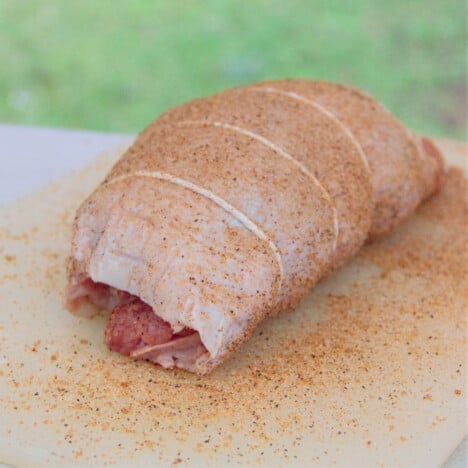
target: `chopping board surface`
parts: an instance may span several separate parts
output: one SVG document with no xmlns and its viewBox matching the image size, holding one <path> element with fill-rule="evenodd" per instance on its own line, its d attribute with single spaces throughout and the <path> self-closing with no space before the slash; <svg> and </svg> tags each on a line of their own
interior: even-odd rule
<svg viewBox="0 0 468 468">
<path fill-rule="evenodd" d="M 220 466 L 229 462 L 265 466 L 305 465 L 376 466 L 434 466 L 442 464 L 466 432 L 466 325 L 468 286 L 467 183 L 459 169 L 448 170 L 441 192 L 424 204 L 410 222 L 388 239 L 365 247 L 352 263 L 318 285 L 298 309 L 262 324 L 248 343 L 210 376 L 200 377 L 181 371 L 167 371 L 144 362 L 136 362 L 108 351 L 103 343 L 104 315 L 89 320 L 68 315 L 60 303 L 65 284 L 65 260 L 69 249 L 70 229 L 76 207 L 100 181 L 119 155 L 103 155 L 94 163 L 0 210 L 0 298 L 0 462 L 22 466 L 67 464 L 88 465 L 169 465 Z M 462 153 L 449 149 L 447 159 L 459 165 L 467 164 Z"/>
</svg>

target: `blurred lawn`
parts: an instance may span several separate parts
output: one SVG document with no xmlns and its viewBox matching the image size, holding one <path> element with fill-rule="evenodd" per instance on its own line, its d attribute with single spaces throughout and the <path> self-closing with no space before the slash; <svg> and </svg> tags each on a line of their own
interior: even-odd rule
<svg viewBox="0 0 468 468">
<path fill-rule="evenodd" d="M 80 0 L 74 1 L 0 0 L 0 121 L 53 126 L 132 132 L 139 130 L 163 110 L 185 100 L 230 86 L 262 79 L 280 77 L 309 77 L 352 83 L 365 89 L 380 100 L 416 131 L 466 139 L 466 9 L 464 0 L 381 0 L 346 1 L 276 0 L 224 1 L 220 0 L 190 1 L 156 1 Z"/>
</svg>

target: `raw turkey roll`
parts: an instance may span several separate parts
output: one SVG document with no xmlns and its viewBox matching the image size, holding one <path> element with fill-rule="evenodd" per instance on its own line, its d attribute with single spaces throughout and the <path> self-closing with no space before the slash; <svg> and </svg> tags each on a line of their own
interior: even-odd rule
<svg viewBox="0 0 468 468">
<path fill-rule="evenodd" d="M 266 317 L 294 308 L 317 281 L 354 256 L 365 241 L 386 235 L 406 220 L 422 200 L 438 189 L 443 162 L 431 141 L 417 139 L 385 109 L 365 94 L 346 86 L 302 80 L 287 80 L 266 82 L 234 89 L 193 101 L 168 111 L 144 130 L 97 189 L 79 208 L 74 224 L 66 303 L 71 312 L 89 316 L 104 308 L 111 312 L 104 336 L 109 349 L 170 368 L 177 367 L 205 375 L 226 359 Z"/>
</svg>

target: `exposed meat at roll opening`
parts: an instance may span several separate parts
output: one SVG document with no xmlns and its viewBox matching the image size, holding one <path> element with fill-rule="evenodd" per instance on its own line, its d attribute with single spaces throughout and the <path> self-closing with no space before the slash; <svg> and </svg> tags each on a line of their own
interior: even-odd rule
<svg viewBox="0 0 468 468">
<path fill-rule="evenodd" d="M 110 350 L 139 359 L 149 360 L 168 368 L 173 368 L 178 362 L 189 368 L 193 366 L 197 358 L 206 351 L 198 332 L 191 329 L 185 328 L 175 334 L 170 324 L 158 316 L 150 306 L 135 296 L 100 283 L 94 282 L 88 278 L 77 286 L 73 300 L 78 301 L 84 298 L 100 308 L 112 311 L 106 326 L 104 337 L 104 341 Z"/>
</svg>

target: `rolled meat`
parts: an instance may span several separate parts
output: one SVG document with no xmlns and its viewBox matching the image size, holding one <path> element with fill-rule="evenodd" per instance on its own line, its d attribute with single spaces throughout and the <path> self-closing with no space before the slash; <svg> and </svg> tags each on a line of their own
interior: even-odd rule
<svg viewBox="0 0 468 468">
<path fill-rule="evenodd" d="M 178 367 L 201 374 L 209 373 L 250 336 L 254 328 L 267 317 L 294 308 L 316 282 L 354 256 L 366 239 L 377 239 L 399 227 L 425 198 L 438 189 L 443 162 L 432 142 L 415 138 L 398 120 L 366 94 L 346 86 L 302 80 L 285 80 L 260 83 L 230 90 L 171 109 L 144 130 L 97 189 L 79 208 L 74 224 L 66 304 L 73 313 L 90 316 L 103 308 L 111 312 L 104 337 L 109 349 L 140 359 L 146 359 L 168 368 Z"/>
</svg>

